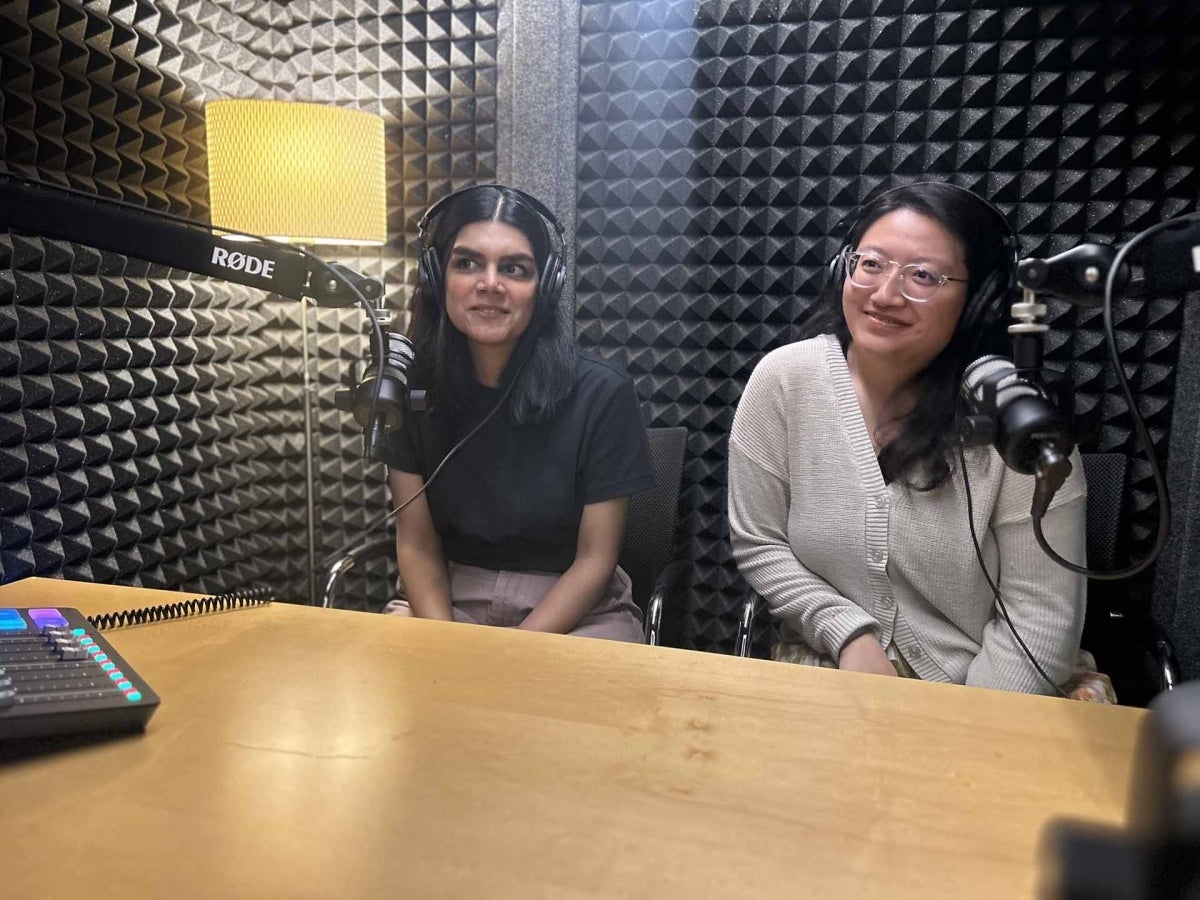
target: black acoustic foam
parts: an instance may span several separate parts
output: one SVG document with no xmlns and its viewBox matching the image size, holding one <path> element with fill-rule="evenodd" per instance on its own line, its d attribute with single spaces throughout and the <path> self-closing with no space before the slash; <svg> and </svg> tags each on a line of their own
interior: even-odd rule
<svg viewBox="0 0 1200 900">
<path fill-rule="evenodd" d="M 737 397 L 758 359 L 789 340 L 819 288 L 841 224 L 872 191 L 900 181 L 942 177 L 987 196 L 1012 217 L 1026 255 L 1051 255 L 1086 240 L 1112 243 L 1191 207 L 1200 192 L 1196 117 L 1198 31 L 1188 3 L 1000 4 L 819 0 L 815 2 L 584 2 L 582 11 L 578 157 L 579 317 L 582 341 L 628 363 L 655 424 L 689 427 L 682 548 L 698 567 L 684 631 L 687 646 L 729 651 L 743 585 L 730 559 L 726 524 L 726 439 Z M 1072 374 L 1089 449 L 1136 451 L 1129 419 L 1104 355 L 1099 313 L 1052 302 L 1046 359 Z M 1179 297 L 1120 302 L 1115 316 L 1121 353 L 1160 458 L 1164 460 L 1182 317 Z M 1122 547 L 1135 558 L 1149 547 L 1156 515 L 1148 465 L 1136 459 L 1127 499 L 1132 521 Z"/>
</svg>

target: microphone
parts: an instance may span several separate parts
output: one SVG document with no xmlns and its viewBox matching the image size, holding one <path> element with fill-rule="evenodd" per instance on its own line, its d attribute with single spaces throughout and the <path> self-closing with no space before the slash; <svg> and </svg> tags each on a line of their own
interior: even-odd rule
<svg viewBox="0 0 1200 900">
<path fill-rule="evenodd" d="M 1156 294 L 1178 294 L 1200 289 L 1200 221 L 1183 222 L 1170 226 L 1148 239 L 1143 265 L 1143 276 L 1146 288 Z"/>
<path fill-rule="evenodd" d="M 966 368 L 960 390 L 972 413 L 961 424 L 964 443 L 975 445 L 991 443 L 1009 468 L 1019 473 L 1041 475 L 1048 468 L 1066 464 L 1066 473 L 1071 470 L 1067 459 L 1075 444 L 1072 429 L 1062 414 L 1048 398 L 1041 387 L 1024 376 L 1009 359 L 994 354 L 977 359 Z"/>
<path fill-rule="evenodd" d="M 372 456 L 375 447 L 384 432 L 391 431 L 400 425 L 406 409 L 420 412 L 427 408 L 427 396 L 424 390 L 408 390 L 408 370 L 413 361 L 415 353 L 413 345 L 407 336 L 385 327 L 384 332 L 384 357 L 381 361 L 372 360 L 365 370 L 363 377 L 354 388 L 336 392 L 335 405 L 339 410 L 352 412 L 356 421 L 367 432 L 368 454 Z M 371 415 L 377 382 L 379 394 L 374 407 L 374 422 Z"/>
</svg>

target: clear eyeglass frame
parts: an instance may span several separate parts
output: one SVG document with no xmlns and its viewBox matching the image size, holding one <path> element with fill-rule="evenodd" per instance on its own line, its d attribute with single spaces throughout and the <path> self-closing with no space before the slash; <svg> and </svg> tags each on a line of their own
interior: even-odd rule
<svg viewBox="0 0 1200 900">
<path fill-rule="evenodd" d="M 917 263 L 904 264 L 898 261 L 890 260 L 876 254 L 854 251 L 846 247 L 842 254 L 846 266 L 847 278 L 854 286 L 866 289 L 874 289 L 886 281 L 894 266 L 899 270 L 900 294 L 911 302 L 919 304 L 929 302 L 946 282 L 967 283 L 967 279 L 958 278 L 934 272 L 927 266 Z M 864 281 L 859 265 L 863 259 L 875 260 L 885 266 L 882 272 L 873 274 Z M 932 283 L 924 284 L 911 280 L 910 274 L 922 270 L 928 271 L 933 278 Z M 913 296 L 913 288 L 926 296 Z"/>
</svg>

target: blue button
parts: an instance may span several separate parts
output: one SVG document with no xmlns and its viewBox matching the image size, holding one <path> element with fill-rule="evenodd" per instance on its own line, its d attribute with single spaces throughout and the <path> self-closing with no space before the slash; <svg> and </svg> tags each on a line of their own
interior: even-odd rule
<svg viewBox="0 0 1200 900">
<path fill-rule="evenodd" d="M 82 636 L 86 634 L 85 629 L 81 628 L 74 628 L 71 633 L 76 636 Z"/>
<path fill-rule="evenodd" d="M 139 691 L 132 691 L 125 694 L 127 698 L 130 702 L 135 702 L 143 698 Z"/>
</svg>

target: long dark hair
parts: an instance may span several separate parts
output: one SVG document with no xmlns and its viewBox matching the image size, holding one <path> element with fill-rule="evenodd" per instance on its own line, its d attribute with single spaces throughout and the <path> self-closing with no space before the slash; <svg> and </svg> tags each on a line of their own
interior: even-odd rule
<svg viewBox="0 0 1200 900">
<path fill-rule="evenodd" d="M 553 413 L 574 387 L 576 360 L 572 311 L 561 309 L 561 281 L 548 285 L 546 275 L 562 268 L 561 232 L 545 207 L 525 192 L 502 185 L 477 185 L 454 193 L 431 207 L 423 220 L 419 283 L 413 297 L 413 317 L 409 335 L 416 355 L 410 373 L 410 384 L 432 388 L 435 406 L 453 415 L 464 410 L 476 389 L 474 368 L 467 338 L 450 321 L 445 307 L 445 270 L 455 238 L 463 227 L 476 222 L 497 221 L 517 228 L 530 241 L 539 275 L 533 316 L 501 376 L 500 387 L 512 386 L 507 413 L 513 424 L 541 421 Z"/>
<path fill-rule="evenodd" d="M 953 450 L 957 444 L 956 415 L 960 403 L 959 388 L 965 367 L 982 354 L 1010 352 L 1002 315 L 1013 269 L 1015 236 L 997 209 L 969 191 L 947 183 L 927 182 L 889 189 L 862 206 L 843 242 L 853 250 L 872 223 L 895 210 L 908 209 L 937 221 L 959 240 L 964 250 L 968 276 L 967 297 L 948 345 L 915 377 L 916 403 L 899 421 L 899 433 L 880 450 L 879 463 L 886 481 L 899 480 L 917 490 L 931 490 L 944 482 L 952 472 Z M 845 265 L 834 262 L 810 319 L 803 327 L 805 334 L 834 333 L 846 353 L 852 340 L 841 308 Z"/>
</svg>

